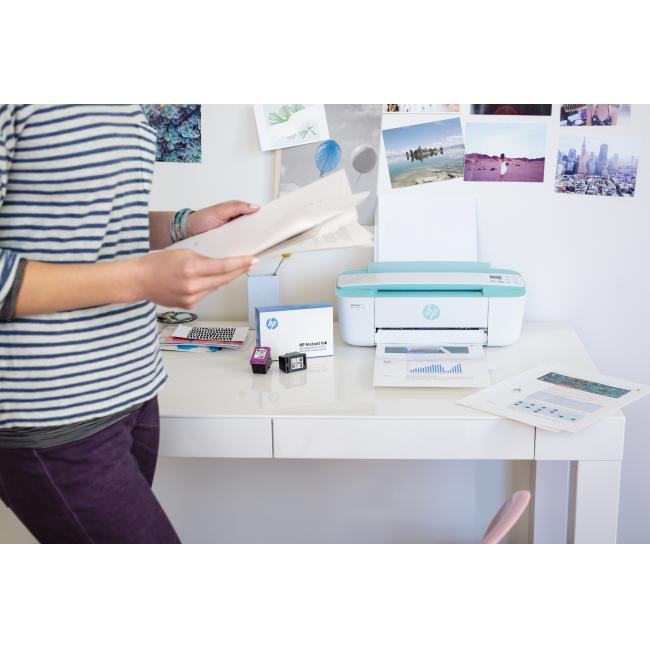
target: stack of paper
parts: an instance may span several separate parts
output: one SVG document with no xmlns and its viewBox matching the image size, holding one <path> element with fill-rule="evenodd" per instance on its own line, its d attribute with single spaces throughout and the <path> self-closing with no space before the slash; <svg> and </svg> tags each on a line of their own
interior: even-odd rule
<svg viewBox="0 0 650 650">
<path fill-rule="evenodd" d="M 373 246 L 373 236 L 357 222 L 356 206 L 366 198 L 368 193 L 352 194 L 345 171 L 341 170 L 284 196 L 262 207 L 257 213 L 237 218 L 220 227 L 173 244 L 171 248 L 188 248 L 209 257 L 218 258 L 241 255 L 276 255 L 318 250 L 360 246 Z"/>
<path fill-rule="evenodd" d="M 421 345 L 398 343 L 393 344 L 381 343 L 377 344 L 374 369 L 374 386 L 412 387 L 481 387 L 488 386 L 490 381 L 487 363 L 482 345 L 478 344 L 438 345 L 425 344 Z"/>
<path fill-rule="evenodd" d="M 224 348 L 236 349 L 241 347 L 244 343 L 248 334 L 248 329 L 244 327 L 218 326 L 207 326 L 198 322 L 191 325 L 171 325 L 161 326 L 159 333 L 160 346 L 162 350 L 201 352 L 214 352 Z"/>
</svg>

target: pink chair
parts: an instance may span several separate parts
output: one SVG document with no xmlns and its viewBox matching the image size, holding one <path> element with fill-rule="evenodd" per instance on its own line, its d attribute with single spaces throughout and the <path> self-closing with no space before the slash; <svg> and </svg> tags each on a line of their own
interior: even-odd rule
<svg viewBox="0 0 650 650">
<path fill-rule="evenodd" d="M 513 494 L 501 507 L 490 523 L 480 543 L 483 544 L 497 544 L 501 542 L 505 536 L 509 533 L 525 512 L 531 499 L 531 492 L 523 490 Z"/>
</svg>

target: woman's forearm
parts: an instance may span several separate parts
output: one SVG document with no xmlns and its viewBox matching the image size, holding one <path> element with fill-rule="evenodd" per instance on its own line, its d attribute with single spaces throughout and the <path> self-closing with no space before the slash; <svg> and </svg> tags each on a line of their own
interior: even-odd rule
<svg viewBox="0 0 650 650">
<path fill-rule="evenodd" d="M 159 250 L 171 245 L 170 224 L 171 220 L 174 214 L 173 212 L 149 212 L 149 219 L 150 247 L 153 250 Z"/>
<path fill-rule="evenodd" d="M 223 259 L 211 259 L 186 249 L 166 250 L 124 260 L 83 264 L 55 264 L 32 261 L 27 262 L 22 283 L 19 289 L 14 316 L 19 317 L 111 304 L 130 303 L 145 300 L 169 307 L 191 308 L 206 296 L 250 270 L 257 260 L 250 256 L 242 256 Z"/>
<path fill-rule="evenodd" d="M 15 316 L 20 317 L 116 303 L 128 303 L 142 299 L 139 290 L 140 283 L 137 277 L 137 266 L 132 259 L 119 261 L 82 264 L 54 264 L 31 261 L 27 262 L 23 280 L 16 302 Z"/>
</svg>

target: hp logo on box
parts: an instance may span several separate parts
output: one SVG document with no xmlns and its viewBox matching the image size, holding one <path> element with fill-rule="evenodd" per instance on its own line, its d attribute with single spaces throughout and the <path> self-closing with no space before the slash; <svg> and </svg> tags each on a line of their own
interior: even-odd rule
<svg viewBox="0 0 650 650">
<path fill-rule="evenodd" d="M 272 330 L 276 329 L 278 326 L 278 321 L 275 317 L 271 317 L 266 320 L 266 325 L 267 329 Z"/>
<path fill-rule="evenodd" d="M 425 319 L 430 321 L 438 318 L 440 314 L 440 309 L 437 305 L 433 304 L 428 304 L 423 308 L 422 313 Z"/>
</svg>

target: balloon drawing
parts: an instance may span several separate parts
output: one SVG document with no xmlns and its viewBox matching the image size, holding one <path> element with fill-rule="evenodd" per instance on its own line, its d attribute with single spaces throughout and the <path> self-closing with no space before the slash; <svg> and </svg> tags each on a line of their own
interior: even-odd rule
<svg viewBox="0 0 650 650">
<path fill-rule="evenodd" d="M 358 183 L 362 175 L 368 173 L 374 169 L 377 163 L 378 157 L 375 149 L 368 145 L 359 145 L 352 151 L 351 158 L 352 167 L 360 174 L 356 182 Z"/>
<path fill-rule="evenodd" d="M 335 140 L 330 139 L 321 143 L 316 150 L 315 159 L 316 165 L 320 172 L 321 177 L 335 169 L 339 164 L 341 160 L 341 149 L 339 145 Z"/>
</svg>

